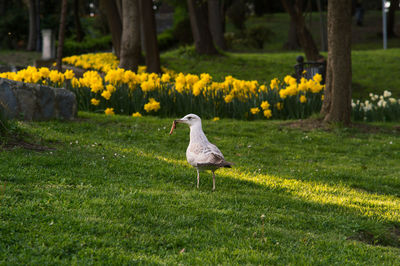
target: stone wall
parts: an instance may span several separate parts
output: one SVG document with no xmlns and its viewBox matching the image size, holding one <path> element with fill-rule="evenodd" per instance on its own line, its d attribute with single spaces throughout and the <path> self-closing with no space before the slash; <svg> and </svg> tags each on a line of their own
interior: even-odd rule
<svg viewBox="0 0 400 266">
<path fill-rule="evenodd" d="M 43 120 L 56 119 L 71 120 L 75 118 L 77 114 L 77 104 L 75 94 L 70 91 L 63 88 L 57 88 L 36 84 L 32 84 L 14 81 L 6 79 L 0 78 L 0 108 L 5 112 L 8 117 L 27 120 Z"/>
</svg>

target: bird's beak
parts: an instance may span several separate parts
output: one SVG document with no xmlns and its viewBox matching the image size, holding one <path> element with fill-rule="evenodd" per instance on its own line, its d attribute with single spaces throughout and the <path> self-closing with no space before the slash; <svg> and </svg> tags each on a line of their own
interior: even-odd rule
<svg viewBox="0 0 400 266">
<path fill-rule="evenodd" d="M 186 120 L 180 119 L 176 119 L 178 120 L 174 120 L 174 123 L 186 123 Z"/>
</svg>

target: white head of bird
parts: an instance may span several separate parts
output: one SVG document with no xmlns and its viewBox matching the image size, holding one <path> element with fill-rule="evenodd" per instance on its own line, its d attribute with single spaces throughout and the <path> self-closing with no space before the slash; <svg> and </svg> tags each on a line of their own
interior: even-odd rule
<svg viewBox="0 0 400 266">
<path fill-rule="evenodd" d="M 196 126 L 200 126 L 201 128 L 201 118 L 198 116 L 194 114 L 189 114 L 178 120 L 175 120 L 175 123 L 184 123 L 189 125 L 189 127 Z"/>
</svg>

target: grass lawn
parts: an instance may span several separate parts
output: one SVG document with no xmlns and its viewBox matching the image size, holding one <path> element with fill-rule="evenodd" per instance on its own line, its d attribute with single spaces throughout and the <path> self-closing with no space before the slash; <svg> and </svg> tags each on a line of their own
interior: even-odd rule
<svg viewBox="0 0 400 266">
<path fill-rule="evenodd" d="M 179 126 L 172 136 L 168 135 L 172 120 L 150 117 L 138 118 L 80 113 L 80 120 L 73 122 L 47 122 L 21 123 L 21 127 L 32 136 L 29 140 L 55 149 L 50 151 L 39 152 L 17 148 L 0 151 L 0 264 L 128 264 L 139 263 L 168 264 L 338 264 L 399 265 L 400 249 L 400 137 L 394 124 L 384 124 L 380 133 L 363 133 L 356 129 L 333 128 L 329 131 L 315 130 L 307 132 L 286 126 L 281 121 L 262 121 L 248 122 L 231 120 L 203 121 L 203 127 L 210 141 L 218 145 L 228 160 L 235 163 L 235 168 L 217 171 L 216 193 L 211 192 L 212 180 L 210 173 L 202 173 L 199 190 L 195 189 L 196 171 L 188 166 L 184 157 L 189 136 L 187 127 Z"/>
<path fill-rule="evenodd" d="M 210 73 L 216 81 L 222 81 L 226 76 L 231 75 L 239 79 L 252 80 L 257 80 L 260 82 L 269 84 L 270 80 L 277 77 L 282 81 L 285 75 L 294 73 L 294 66 L 296 63 L 296 56 L 304 54 L 300 52 L 266 53 L 226 53 L 226 56 L 214 57 L 201 56 L 193 54 L 190 49 L 179 49 L 162 54 L 162 63 L 167 67 L 179 72 L 198 74 L 205 73 Z M 400 79 L 393 78 L 394 73 L 399 73 L 400 52 L 400 48 L 395 49 L 381 50 L 353 50 L 352 54 L 353 94 L 353 98 L 367 98 L 370 92 L 382 94 L 384 90 L 390 90 L 395 97 L 400 97 Z"/>
</svg>

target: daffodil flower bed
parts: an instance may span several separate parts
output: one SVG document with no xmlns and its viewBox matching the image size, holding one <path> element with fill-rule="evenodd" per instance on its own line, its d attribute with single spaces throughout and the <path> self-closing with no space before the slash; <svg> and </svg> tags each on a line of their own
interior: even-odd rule
<svg viewBox="0 0 400 266">
<path fill-rule="evenodd" d="M 274 78 L 269 85 L 260 84 L 256 81 L 246 81 L 227 76 L 223 82 L 213 82 L 211 76 L 206 73 L 200 75 L 167 73 L 160 75 L 153 73 L 136 73 L 122 69 L 110 69 L 105 75 L 93 70 L 86 71 L 82 78 L 76 78 L 73 72 L 69 70 L 63 73 L 45 68 L 29 67 L 16 73 L 9 72 L 0 74 L 0 77 L 26 82 L 44 84 L 54 86 L 63 86 L 75 92 L 77 96 L 79 110 L 101 111 L 108 115 L 116 114 L 123 114 L 132 115 L 137 117 L 145 113 L 162 116 L 181 116 L 188 113 L 196 113 L 205 118 L 226 117 L 242 119 L 273 118 L 285 119 L 290 118 L 304 118 L 320 110 L 323 87 L 320 83 L 322 76 L 316 75 L 313 80 L 302 79 L 299 83 L 291 76 L 285 77 L 284 82 Z"/>
<path fill-rule="evenodd" d="M 307 118 L 310 114 L 319 112 L 322 105 L 324 85 L 321 85 L 322 77 L 318 73 L 310 81 L 302 77 L 299 81 L 288 75 L 282 81 L 275 78 L 268 84 L 261 84 L 257 81 L 248 81 L 236 79 L 228 75 L 223 82 L 214 82 L 209 74 L 205 73 L 199 75 L 176 73 L 163 68 L 165 74 L 145 73 L 145 67 L 140 67 L 138 73 L 118 68 L 118 59 L 110 53 L 101 53 L 67 57 L 63 59 L 64 63 L 87 69 L 82 78 L 76 78 L 73 72 L 69 70 L 63 73 L 45 68 L 29 67 L 16 73 L 11 72 L 1 73 L 0 77 L 26 82 L 44 84 L 58 87 L 62 86 L 76 93 L 79 110 L 103 112 L 107 115 L 124 114 L 139 117 L 145 114 L 174 117 L 184 115 L 188 113 L 196 113 L 204 118 L 223 117 L 252 120 L 264 118 L 287 119 Z M 371 120 L 377 119 L 359 104 L 353 102 L 354 118 L 358 120 Z M 394 107 L 394 103 L 390 102 L 381 108 Z"/>
</svg>

